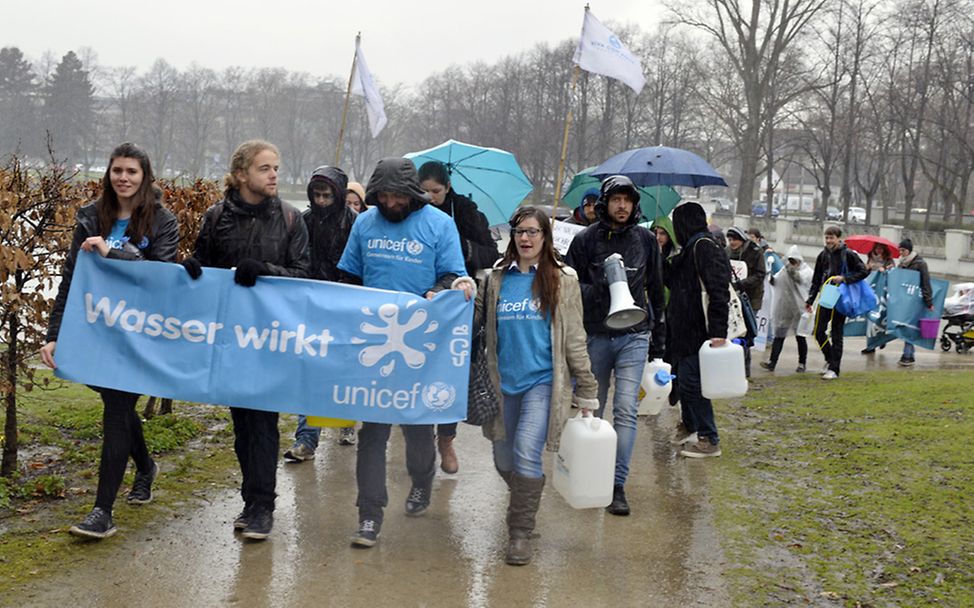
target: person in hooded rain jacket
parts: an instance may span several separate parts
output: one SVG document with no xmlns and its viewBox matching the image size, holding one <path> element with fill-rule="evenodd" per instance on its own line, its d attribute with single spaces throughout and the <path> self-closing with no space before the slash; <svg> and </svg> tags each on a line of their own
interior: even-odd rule
<svg viewBox="0 0 974 608">
<path fill-rule="evenodd" d="M 719 437 L 711 401 L 703 397 L 701 392 L 699 350 L 705 341 L 716 347 L 726 342 L 730 295 L 729 288 L 730 264 L 725 250 L 717 242 L 707 225 L 706 213 L 700 203 L 685 201 L 676 206 L 673 213 L 673 225 L 676 238 L 683 246 L 678 254 L 670 258 L 665 268 L 665 282 L 670 291 L 670 298 L 666 311 L 668 335 L 667 353 L 679 374 L 676 386 L 679 392 L 682 419 L 671 442 L 682 447 L 680 454 L 685 457 L 702 458 L 721 456 Z M 709 299 L 707 311 L 703 309 L 701 289 L 705 289 Z"/>
<path fill-rule="evenodd" d="M 314 170 L 307 186 L 307 194 L 310 204 L 309 209 L 302 213 L 302 217 L 308 229 L 311 264 L 310 278 L 328 281 L 340 281 L 340 273 L 337 269 L 337 264 L 344 250 L 352 226 L 358 214 L 346 203 L 347 176 L 339 167 L 321 166 Z M 308 425 L 306 416 L 299 415 L 294 445 L 283 455 L 286 462 L 297 463 L 313 459 L 320 439 L 321 428 Z M 354 426 L 340 428 L 339 445 L 355 445 Z"/>
<path fill-rule="evenodd" d="M 276 146 L 263 140 L 250 140 L 240 145 L 231 157 L 230 171 L 225 177 L 225 199 L 207 209 L 195 244 L 194 255 L 183 262 L 191 277 L 198 279 L 205 267 L 234 268 L 234 282 L 244 287 L 253 287 L 261 275 L 306 278 L 310 271 L 307 225 L 300 219 L 300 211 L 276 196 L 280 156 Z M 233 528 L 254 541 L 266 539 L 272 530 L 276 493 L 276 473 L 280 439 L 278 427 L 279 413 L 231 406 L 234 434 L 234 448 L 242 473 L 241 493 L 244 503 L 243 511 L 233 520 Z"/>
<path fill-rule="evenodd" d="M 600 196 L 596 209 L 599 221 L 585 228 L 573 238 L 565 261 L 576 270 L 580 282 L 584 312 L 584 328 L 588 335 L 588 350 L 593 372 L 599 384 L 600 417 L 607 403 L 610 378 L 614 371 L 613 424 L 618 436 L 613 501 L 607 508 L 609 513 L 626 516 L 631 512 L 624 490 L 636 438 L 637 426 L 638 393 L 647 356 L 653 358 L 662 357 L 664 348 L 663 299 L 662 272 L 659 249 L 655 236 L 647 229 L 638 225 L 640 220 L 639 193 L 632 181 L 625 176 L 615 175 L 606 178 L 602 183 Z M 648 313 L 644 321 L 627 329 L 611 329 L 605 323 L 611 304 L 609 286 L 602 266 L 605 259 L 615 252 L 622 256 L 630 292 L 635 305 Z"/>
<path fill-rule="evenodd" d="M 452 218 L 428 204 L 428 196 L 421 188 L 416 168 L 408 158 L 388 158 L 379 161 L 367 185 L 366 199 L 369 209 L 356 220 L 338 267 L 351 280 L 368 287 L 408 292 L 431 298 L 438 292 L 450 288 L 462 289 L 469 301 L 477 287 L 467 275 L 459 235 Z M 364 422 L 359 432 L 356 471 L 358 494 L 359 527 L 351 541 L 353 546 L 369 548 L 376 544 L 383 521 L 383 512 L 388 503 L 386 484 L 386 450 L 391 430 L 391 424 Z M 433 424 L 402 425 L 406 452 L 406 467 L 413 484 L 405 503 L 405 514 L 412 517 L 424 514 L 430 505 L 436 458 Z M 390 256 L 382 250 L 373 250 L 388 241 L 404 241 L 414 243 L 404 255 Z"/>
<path fill-rule="evenodd" d="M 595 209 L 595 205 L 600 195 L 599 189 L 595 188 L 589 188 L 583 195 L 582 200 L 573 212 L 572 216 L 565 222 L 570 224 L 584 226 L 590 225 L 598 220 Z"/>
<path fill-rule="evenodd" d="M 770 360 L 766 362 L 761 362 L 761 366 L 770 371 L 775 371 L 786 337 L 791 333 L 795 333 L 804 311 L 804 301 L 811 283 L 812 270 L 804 261 L 797 245 L 792 245 L 787 252 L 785 265 L 770 279 L 774 288 L 773 329 L 773 338 Z M 806 337 L 796 334 L 799 361 L 796 371 L 802 374 L 806 369 L 808 348 Z"/>
</svg>

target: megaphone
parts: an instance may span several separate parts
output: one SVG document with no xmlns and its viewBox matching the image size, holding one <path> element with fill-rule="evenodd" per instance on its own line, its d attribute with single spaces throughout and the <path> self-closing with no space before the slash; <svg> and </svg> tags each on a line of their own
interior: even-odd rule
<svg viewBox="0 0 974 608">
<path fill-rule="evenodd" d="M 647 317 L 647 312 L 636 306 L 629 289 L 626 272 L 622 255 L 614 253 L 604 260 L 602 265 L 604 273 L 609 284 L 610 300 L 610 310 L 604 322 L 608 328 L 616 330 L 628 329 L 644 321 Z"/>
</svg>

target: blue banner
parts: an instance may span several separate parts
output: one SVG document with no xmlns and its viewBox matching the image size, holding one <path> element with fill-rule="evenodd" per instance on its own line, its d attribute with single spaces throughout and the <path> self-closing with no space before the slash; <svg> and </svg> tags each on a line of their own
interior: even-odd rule
<svg viewBox="0 0 974 608">
<path fill-rule="evenodd" d="M 900 339 L 926 349 L 934 349 L 937 339 L 921 339 L 918 319 L 925 318 L 940 319 L 949 282 L 931 277 L 932 298 L 934 305 L 934 311 L 927 310 L 923 303 L 919 271 L 895 268 L 885 272 L 873 271 L 866 280 L 871 284 L 879 300 L 879 306 L 862 316 L 848 319 L 845 328 L 845 336 L 867 336 L 867 348 L 877 348 L 889 342 Z"/>
<path fill-rule="evenodd" d="M 195 402 L 240 406 L 255 409 L 396 424 L 424 424 L 454 422 L 466 418 L 472 302 L 465 302 L 461 291 L 445 291 L 430 301 L 413 294 L 291 278 L 261 277 L 253 288 L 237 286 L 230 270 L 206 268 L 200 280 L 193 281 L 181 266 L 156 262 L 131 262 L 112 260 L 81 252 L 78 257 L 56 351 L 57 375 L 84 384 Z"/>
</svg>

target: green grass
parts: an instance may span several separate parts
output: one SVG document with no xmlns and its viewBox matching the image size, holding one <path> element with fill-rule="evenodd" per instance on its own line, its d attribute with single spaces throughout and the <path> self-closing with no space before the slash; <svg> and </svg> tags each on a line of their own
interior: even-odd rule
<svg viewBox="0 0 974 608">
<path fill-rule="evenodd" d="M 763 606 L 816 603 L 828 598 L 844 606 L 974 606 L 974 513 L 971 440 L 974 436 L 974 375 L 971 371 L 893 372 L 846 373 L 839 382 L 823 383 L 814 375 L 759 380 L 746 399 L 716 405 L 724 455 L 712 483 L 714 509 L 723 538 L 736 605 Z"/>
<path fill-rule="evenodd" d="M 97 394 L 86 387 L 61 381 L 42 370 L 38 379 L 49 378 L 51 388 L 18 393 L 20 455 L 18 473 L 9 479 L 0 478 L 0 597 L 28 584 L 35 577 L 53 573 L 107 549 L 111 543 L 81 543 L 67 534 L 68 527 L 82 518 L 92 506 L 97 483 L 97 473 L 101 442 L 102 402 Z M 199 501 L 205 491 L 237 486 L 237 468 L 232 446 L 232 433 L 228 408 L 175 402 L 173 415 L 157 416 L 143 424 L 147 445 L 163 471 L 156 483 L 153 502 L 140 508 L 116 508 L 115 518 L 120 530 L 131 530 L 172 515 Z M 116 503 L 124 503 L 124 498 L 134 475 L 130 466 Z M 140 414 L 146 398 L 139 401 Z"/>
</svg>

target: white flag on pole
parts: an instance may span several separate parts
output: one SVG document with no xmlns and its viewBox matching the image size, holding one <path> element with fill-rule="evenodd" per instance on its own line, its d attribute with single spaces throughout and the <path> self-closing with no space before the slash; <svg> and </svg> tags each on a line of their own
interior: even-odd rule
<svg viewBox="0 0 974 608">
<path fill-rule="evenodd" d="M 584 70 L 619 80 L 634 90 L 638 94 L 646 83 L 640 62 L 619 39 L 594 16 L 590 10 L 586 10 L 581 36 L 573 59 L 574 63 Z"/>
<path fill-rule="evenodd" d="M 377 137 L 388 121 L 384 111 L 384 105 L 379 91 L 372 77 L 360 46 L 356 44 L 355 72 L 352 79 L 351 93 L 365 98 L 366 109 L 370 127 L 373 138 Z"/>
</svg>

